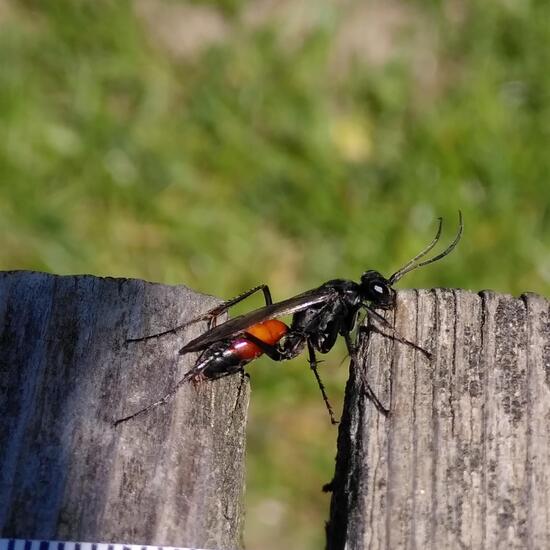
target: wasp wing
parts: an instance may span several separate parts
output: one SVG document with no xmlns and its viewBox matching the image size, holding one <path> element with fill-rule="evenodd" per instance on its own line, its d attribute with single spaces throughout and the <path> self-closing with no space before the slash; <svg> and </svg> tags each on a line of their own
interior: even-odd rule
<svg viewBox="0 0 550 550">
<path fill-rule="evenodd" d="M 290 315 L 308 308 L 313 305 L 324 302 L 328 299 L 338 294 L 334 289 L 319 287 L 283 301 L 262 307 L 242 315 L 232 318 L 204 333 L 200 336 L 189 342 L 180 350 L 180 354 L 184 354 L 190 352 L 203 350 L 215 342 L 235 336 L 258 323 L 286 315 Z"/>
</svg>

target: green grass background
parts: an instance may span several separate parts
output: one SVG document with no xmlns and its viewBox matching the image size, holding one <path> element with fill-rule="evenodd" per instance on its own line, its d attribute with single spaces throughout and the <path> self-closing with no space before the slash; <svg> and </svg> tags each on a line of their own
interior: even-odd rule
<svg viewBox="0 0 550 550">
<path fill-rule="evenodd" d="M 408 276 L 400 286 L 422 287 L 443 286 L 550 294 L 550 3 L 542 0 L 464 0 L 399 2 L 220 0 L 189 3 L 164 0 L 0 0 L 0 268 L 131 277 L 184 285 L 225 298 L 264 281 L 279 300 L 338 276 L 355 279 L 368 267 L 390 274 L 431 239 L 437 215 L 447 221 L 444 239 L 451 238 L 459 207 L 464 212 L 465 234 L 457 250 L 443 261 Z M 248 438 L 247 545 L 249 549 L 322 548 L 329 500 L 319 489 L 332 475 L 336 436 L 303 358 L 281 366 L 263 360 L 251 366 L 253 393 Z M 331 354 L 321 368 L 330 393 L 339 408 L 346 374 L 341 348 Z"/>
</svg>

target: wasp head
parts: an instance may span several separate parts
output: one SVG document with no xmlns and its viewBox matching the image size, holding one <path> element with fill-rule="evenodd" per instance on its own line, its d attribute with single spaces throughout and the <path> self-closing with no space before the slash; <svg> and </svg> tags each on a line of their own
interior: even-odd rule
<svg viewBox="0 0 550 550">
<path fill-rule="evenodd" d="M 364 300 L 370 302 L 374 307 L 389 308 L 393 306 L 395 302 L 395 291 L 392 287 L 389 280 L 384 277 L 378 272 L 373 270 L 368 270 L 361 277 L 361 294 Z"/>
</svg>

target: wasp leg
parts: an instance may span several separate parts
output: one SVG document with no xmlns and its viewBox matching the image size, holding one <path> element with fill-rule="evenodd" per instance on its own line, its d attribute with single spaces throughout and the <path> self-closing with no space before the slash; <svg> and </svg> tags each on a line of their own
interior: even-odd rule
<svg viewBox="0 0 550 550">
<path fill-rule="evenodd" d="M 206 370 L 210 364 L 210 359 L 205 349 L 199 356 L 194 366 L 184 374 L 182 378 L 162 397 L 156 401 L 139 410 L 134 413 L 118 419 L 114 423 L 115 427 L 124 422 L 148 412 L 154 408 L 166 404 L 177 392 L 184 384 L 190 381 L 195 382 L 208 378 L 205 373 Z M 228 372 L 228 374 L 232 374 L 238 370 Z M 238 368 L 242 370 L 242 366 Z"/>
<path fill-rule="evenodd" d="M 401 335 L 399 333 L 385 318 L 369 306 L 363 304 L 369 315 L 391 332 L 388 334 L 384 332 L 374 325 L 370 328 L 373 330 L 384 336 L 392 339 L 409 346 L 424 354 L 429 360 L 433 356 L 430 352 L 410 341 Z M 366 330 L 363 326 L 358 330 Z"/>
<path fill-rule="evenodd" d="M 303 335 L 295 333 L 296 340 L 292 342 L 292 348 L 281 348 L 266 343 L 249 333 L 246 332 L 243 334 L 246 339 L 259 347 L 267 356 L 276 361 L 281 361 L 291 359 L 297 356 L 302 350 L 305 341 L 308 347 L 310 367 L 314 374 L 323 397 L 326 406 L 329 413 L 332 424 L 338 424 L 327 396 L 325 388 L 319 375 L 317 368 L 318 362 L 316 358 L 314 348 L 310 341 Z"/>
<path fill-rule="evenodd" d="M 280 348 L 276 345 L 268 344 L 249 332 L 245 332 L 241 334 L 245 339 L 254 344 L 262 350 L 262 352 L 274 361 L 282 361 L 291 359 L 295 357 L 300 353 L 301 349 L 288 349 Z"/>
<path fill-rule="evenodd" d="M 266 305 L 272 305 L 272 300 L 271 293 L 268 285 L 262 284 L 247 291 L 236 297 L 226 301 L 197 317 L 182 324 L 167 330 L 141 337 L 127 339 L 126 342 L 137 342 L 160 337 L 170 334 L 173 334 L 197 322 L 208 321 L 208 330 L 216 326 L 217 318 L 224 313 L 231 307 L 244 300 L 259 290 L 263 292 Z"/>
<path fill-rule="evenodd" d="M 134 413 L 118 419 L 114 423 L 115 427 L 122 423 L 148 412 L 158 406 L 166 404 L 177 392 L 181 386 L 183 386 L 188 381 L 200 376 L 202 372 L 202 369 L 192 368 L 177 382 L 175 386 L 160 399 L 137 411 Z"/>
<path fill-rule="evenodd" d="M 318 372 L 317 367 L 318 362 L 315 355 L 315 351 L 313 346 L 311 342 L 307 340 L 308 353 L 309 355 L 308 360 L 312 371 L 316 379 L 331 420 L 331 423 L 334 425 L 339 424 L 335 417 L 332 407 L 330 403 L 323 384 Z"/>
<path fill-rule="evenodd" d="M 225 313 L 228 309 L 244 300 L 253 294 L 261 290 L 264 296 L 265 305 L 270 305 L 273 303 L 269 287 L 265 284 L 261 284 L 229 300 L 223 302 L 223 303 L 204 314 L 195 321 L 208 320 L 208 328 L 210 329 L 217 325 L 216 324 L 217 319 L 221 314 Z"/>
<path fill-rule="evenodd" d="M 245 384 L 245 380 L 250 378 L 249 374 L 245 372 L 243 367 L 240 367 L 238 373 L 239 371 L 240 377 L 240 381 L 239 385 L 235 402 L 234 411 L 237 409 L 237 406 L 241 398 L 241 395 L 244 384 Z"/>
<path fill-rule="evenodd" d="M 365 393 L 367 397 L 375 406 L 378 411 L 382 414 L 387 417 L 390 413 L 389 409 L 385 408 L 368 382 L 365 370 L 360 367 L 360 373 L 362 380 L 364 388 Z M 345 333 L 344 336 L 347 348 L 350 355 L 352 361 L 356 366 L 359 364 L 356 357 L 356 348 L 353 344 L 349 333 Z"/>
</svg>

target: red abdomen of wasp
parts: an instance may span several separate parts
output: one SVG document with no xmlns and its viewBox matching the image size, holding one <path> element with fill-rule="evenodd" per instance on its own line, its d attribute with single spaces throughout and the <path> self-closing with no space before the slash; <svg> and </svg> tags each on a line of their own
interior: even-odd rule
<svg viewBox="0 0 550 550">
<path fill-rule="evenodd" d="M 246 331 L 267 344 L 274 345 L 289 331 L 288 326 L 284 323 L 275 319 L 271 319 L 251 326 Z M 239 338 L 231 346 L 232 351 L 242 360 L 249 361 L 258 357 L 264 353 L 257 345 L 243 338 Z"/>
</svg>

